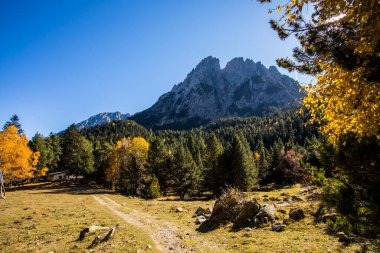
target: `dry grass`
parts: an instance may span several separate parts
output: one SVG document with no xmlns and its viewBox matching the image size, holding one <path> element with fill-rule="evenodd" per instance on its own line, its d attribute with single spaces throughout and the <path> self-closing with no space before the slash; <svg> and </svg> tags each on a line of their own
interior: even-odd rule
<svg viewBox="0 0 380 253">
<path fill-rule="evenodd" d="M 315 212 L 319 205 L 319 201 L 309 201 L 307 202 L 294 202 L 289 206 L 279 208 L 284 210 L 288 213 L 290 209 L 301 205 L 306 211 L 306 217 L 304 220 L 290 224 L 286 230 L 282 232 L 273 232 L 270 227 L 258 228 L 248 232 L 243 230 L 234 230 L 231 224 L 206 232 L 197 232 L 198 236 L 202 236 L 207 240 L 217 242 L 221 247 L 221 252 L 356 252 L 361 246 L 355 243 L 347 246 L 339 242 L 336 237 L 328 234 L 326 229 L 326 225 L 322 223 L 315 224 L 310 212 Z M 175 198 L 163 198 L 156 200 L 144 200 L 126 197 L 119 195 L 110 195 L 109 197 L 126 206 L 158 217 L 164 220 L 170 221 L 188 230 L 195 231 L 200 227 L 194 223 L 193 214 L 198 207 L 212 207 L 215 202 L 214 200 L 204 201 L 182 201 Z M 250 197 L 255 197 L 262 201 L 263 199 L 272 197 L 282 199 L 284 194 L 303 196 L 297 193 L 306 189 L 297 184 L 294 187 L 266 192 L 257 192 L 246 194 Z M 183 207 L 185 212 L 174 212 L 177 207 Z M 185 243 L 193 243 L 189 241 Z"/>
<path fill-rule="evenodd" d="M 90 236 L 82 242 L 76 241 L 81 230 L 90 225 L 100 225 L 109 226 L 118 224 L 122 225 L 116 232 L 115 237 L 108 242 L 100 245 L 96 248 L 96 252 L 135 252 L 156 251 L 147 231 L 131 226 L 95 201 L 91 195 L 99 194 L 110 198 L 123 205 L 119 208 L 126 213 L 132 209 L 158 217 L 157 222 L 166 221 L 174 223 L 186 231 L 190 231 L 199 237 L 217 243 L 221 249 L 212 252 L 354 252 L 360 248 L 360 244 L 353 244 L 346 246 L 338 241 L 336 237 L 329 235 L 326 231 L 326 225 L 321 223 L 315 224 L 310 213 L 316 211 L 319 201 L 293 202 L 291 206 L 281 207 L 287 213 L 296 206 L 302 206 L 306 211 L 306 218 L 300 222 L 292 223 L 284 232 L 272 232 L 269 227 L 259 228 L 248 231 L 241 230 L 237 231 L 233 229 L 231 224 L 206 232 L 196 231 L 200 227 L 194 223 L 193 215 L 198 206 L 206 207 L 213 206 L 215 201 L 211 200 L 182 201 L 175 198 L 163 198 L 156 200 L 144 200 L 126 197 L 93 187 L 65 187 L 40 184 L 41 185 L 31 185 L 27 188 L 8 193 L 6 200 L 0 200 L 0 224 L 1 228 L 0 239 L 0 252 L 81 252 L 86 251 L 95 235 Z M 263 192 L 248 193 L 249 197 L 254 197 L 261 200 L 269 198 L 284 198 L 284 194 L 301 196 L 299 192 L 305 189 L 298 185 L 292 188 Z M 188 238 L 183 240 L 183 245 L 191 245 L 197 243 Z M 183 207 L 185 212 L 174 212 L 177 207 Z M 150 250 L 144 249 L 149 243 L 154 248 Z"/>
<path fill-rule="evenodd" d="M 114 236 L 111 240 L 96 247 L 96 251 L 113 252 L 135 252 L 139 249 L 142 253 L 148 244 L 153 245 L 149 237 L 139 230 L 127 224 L 121 219 L 110 213 L 108 209 L 99 205 L 92 197 L 91 194 L 103 193 L 103 190 L 92 187 L 64 187 L 55 185 L 39 184 L 34 185 L 29 185 L 23 189 L 7 193 L 7 198 L 0 201 L 0 224 L 1 228 L 0 237 L 0 252 L 86 252 L 88 247 L 96 235 L 88 235 L 84 241 L 77 241 L 80 231 L 87 226 L 94 225 L 112 226 L 119 225 Z M 107 231 L 101 231 L 100 235 Z"/>
</svg>

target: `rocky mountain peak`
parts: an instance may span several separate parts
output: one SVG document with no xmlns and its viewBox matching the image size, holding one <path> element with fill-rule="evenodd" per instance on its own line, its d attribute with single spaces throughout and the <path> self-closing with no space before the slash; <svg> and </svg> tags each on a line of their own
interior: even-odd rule
<svg viewBox="0 0 380 253">
<path fill-rule="evenodd" d="M 145 126 L 159 128 L 178 128 L 198 125 L 218 118 L 236 116 L 244 116 L 259 115 L 265 113 L 270 107 L 277 106 L 282 106 L 293 103 L 304 95 L 298 92 L 300 85 L 295 81 L 289 77 L 280 73 L 276 67 L 267 68 L 259 62 L 255 62 L 250 59 L 245 59 L 241 57 L 235 58 L 228 62 L 223 70 L 221 69 L 219 59 L 210 56 L 202 60 L 187 76 L 184 81 L 174 86 L 171 91 L 161 96 L 157 102 L 150 108 L 140 113 L 135 114 L 132 119 Z"/>
<path fill-rule="evenodd" d="M 237 57 L 228 62 L 223 70 L 225 76 L 230 83 L 235 84 L 239 83 L 248 78 L 252 77 L 252 76 L 257 74 L 257 68 L 256 64 L 253 60 L 249 59 L 243 60 L 245 59 L 241 57 Z"/>
<path fill-rule="evenodd" d="M 220 63 L 219 59 L 216 58 L 211 56 L 207 56 L 209 57 L 204 58 L 196 67 L 194 70 L 199 73 L 199 72 L 203 72 L 205 71 L 209 73 L 212 72 L 216 72 L 220 71 Z"/>
<path fill-rule="evenodd" d="M 120 112 L 104 112 L 95 115 L 77 124 L 76 125 L 76 126 L 79 130 L 89 128 L 97 125 L 101 125 L 113 121 L 118 121 L 126 119 L 130 117 L 130 113 L 123 114 Z"/>
</svg>

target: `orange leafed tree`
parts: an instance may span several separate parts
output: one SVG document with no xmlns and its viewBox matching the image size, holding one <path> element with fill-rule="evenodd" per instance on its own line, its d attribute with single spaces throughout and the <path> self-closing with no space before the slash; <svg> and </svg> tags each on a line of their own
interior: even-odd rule
<svg viewBox="0 0 380 253">
<path fill-rule="evenodd" d="M 38 161 L 39 156 L 39 152 L 34 152 L 27 146 L 28 140 L 25 135 L 19 135 L 17 128 L 13 125 L 9 125 L 4 131 L 0 131 L 0 169 L 4 175 L 4 179 L 5 183 L 11 183 L 17 181 L 28 179 L 33 177 L 36 165 Z"/>
<path fill-rule="evenodd" d="M 128 188 L 128 191 L 135 193 L 137 190 L 138 181 L 143 179 L 144 173 L 145 164 L 149 148 L 149 144 L 144 138 L 140 137 L 136 137 L 134 138 L 124 138 L 116 143 L 115 147 L 110 153 L 108 159 L 109 165 L 105 172 L 106 180 L 111 184 L 113 189 L 118 184 L 125 188 Z"/>
</svg>

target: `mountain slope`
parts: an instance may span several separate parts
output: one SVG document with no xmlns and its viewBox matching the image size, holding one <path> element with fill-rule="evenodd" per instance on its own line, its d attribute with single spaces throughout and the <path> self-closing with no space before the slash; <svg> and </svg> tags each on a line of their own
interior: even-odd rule
<svg viewBox="0 0 380 253">
<path fill-rule="evenodd" d="M 184 81 L 174 86 L 171 91 L 162 95 L 154 105 L 148 109 L 132 116 L 130 118 L 147 127 L 160 128 L 183 128 L 196 126 L 219 118 L 227 117 L 261 115 L 271 107 L 283 106 L 294 103 L 304 95 L 299 93 L 300 85 L 294 80 L 287 76 L 280 73 L 276 67 L 272 66 L 268 69 L 259 62 L 256 63 L 250 59 L 236 58 L 227 63 L 225 68 L 221 69 L 219 59 L 212 57 L 207 57 L 200 62 L 187 76 Z"/>
<path fill-rule="evenodd" d="M 130 117 L 130 113 L 123 114 L 119 112 L 114 112 L 110 113 L 104 112 L 105 113 L 100 113 L 96 115 L 92 116 L 86 120 L 83 121 L 75 125 L 80 130 L 89 128 L 95 126 L 100 125 L 111 122 L 112 121 L 118 121 L 126 119 Z"/>
</svg>

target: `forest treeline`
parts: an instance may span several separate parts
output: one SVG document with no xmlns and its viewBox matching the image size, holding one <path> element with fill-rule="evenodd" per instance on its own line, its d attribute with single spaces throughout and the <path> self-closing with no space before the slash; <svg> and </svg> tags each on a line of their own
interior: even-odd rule
<svg viewBox="0 0 380 253">
<path fill-rule="evenodd" d="M 156 131 L 149 130 L 130 120 L 114 122 L 79 131 L 72 125 L 59 136 L 53 134 L 45 138 L 39 134 L 34 135 L 29 145 L 35 151 L 40 152 L 40 158 L 36 168 L 40 169 L 48 167 L 51 172 L 58 170 L 67 170 L 76 175 L 81 174 L 124 193 L 146 197 L 154 197 L 164 194 L 175 194 L 184 198 L 199 196 L 205 192 L 219 193 L 228 186 L 236 187 L 243 191 L 259 189 L 260 185 L 275 182 L 282 184 L 301 182 L 310 182 L 313 174 L 318 173 L 317 167 L 321 165 L 320 154 L 317 150 L 321 143 L 316 127 L 307 123 L 308 115 L 298 114 L 295 108 L 282 109 L 262 117 L 238 118 L 221 119 L 202 127 L 185 131 L 162 130 Z"/>
</svg>

